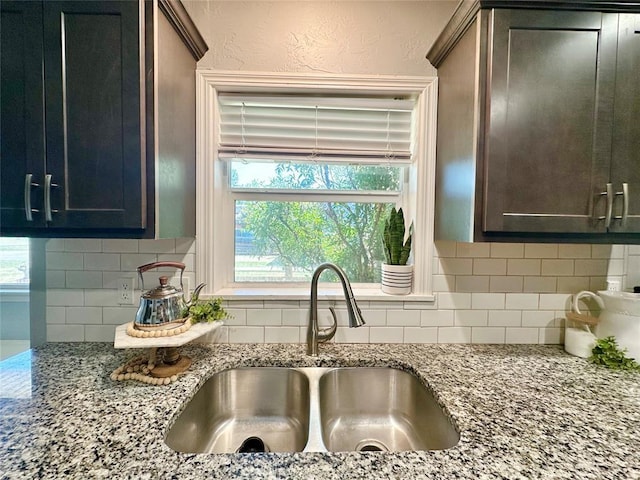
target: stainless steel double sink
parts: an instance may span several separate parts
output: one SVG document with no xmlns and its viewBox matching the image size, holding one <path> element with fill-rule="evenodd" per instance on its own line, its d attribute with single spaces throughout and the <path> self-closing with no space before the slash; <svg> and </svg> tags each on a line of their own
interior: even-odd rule
<svg viewBox="0 0 640 480">
<path fill-rule="evenodd" d="M 402 370 L 382 367 L 323 368 L 246 367 L 230 369 L 216 373 L 200 388 L 167 432 L 165 443 L 174 450 L 186 453 L 236 453 L 247 439 L 257 438 L 270 452 L 289 452 L 437 450 L 449 448 L 458 443 L 459 434 L 428 388 L 415 376 Z"/>
</svg>

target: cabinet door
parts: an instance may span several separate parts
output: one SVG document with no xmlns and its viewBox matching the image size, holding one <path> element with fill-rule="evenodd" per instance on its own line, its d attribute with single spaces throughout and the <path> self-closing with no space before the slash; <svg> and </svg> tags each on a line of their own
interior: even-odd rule
<svg viewBox="0 0 640 480">
<path fill-rule="evenodd" d="M 48 226 L 52 229 L 139 229 L 145 227 L 144 202 L 145 180 L 142 113 L 144 103 L 141 98 L 140 19 L 140 3 L 131 1 L 110 2 L 44 1 L 44 18 L 47 160 L 47 174 L 51 175 L 50 202 L 52 213 Z"/>
<path fill-rule="evenodd" d="M 628 202 L 626 225 L 616 218 L 612 223 L 612 231 L 640 233 L 640 14 L 620 14 L 616 76 L 611 176 L 614 189 L 618 192 L 623 192 L 623 183 L 627 183 L 628 199 L 617 194 L 614 214 L 617 218 L 622 216 L 624 201 Z"/>
<path fill-rule="evenodd" d="M 600 195 L 609 180 L 609 171 L 617 26 L 617 16 L 595 12 L 550 11 L 541 10 L 494 10 L 490 37 L 487 130 L 485 143 L 483 231 L 488 232 L 515 232 L 568 233 L 605 232 L 605 209 L 606 199 Z"/>
<path fill-rule="evenodd" d="M 0 113 L 0 227 L 3 235 L 12 229 L 45 226 L 42 211 L 42 187 L 44 167 L 44 133 L 42 62 L 42 5 L 38 2 L 22 2 L 2 1 L 0 25 Z M 30 186 L 28 174 L 36 186 Z"/>
</svg>

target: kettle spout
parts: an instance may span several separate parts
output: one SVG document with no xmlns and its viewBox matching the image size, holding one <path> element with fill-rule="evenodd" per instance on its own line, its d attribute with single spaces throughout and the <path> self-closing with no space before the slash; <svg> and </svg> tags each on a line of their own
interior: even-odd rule
<svg viewBox="0 0 640 480">
<path fill-rule="evenodd" d="M 204 288 L 206 284 L 204 283 L 200 283 L 194 290 L 189 301 L 184 300 L 184 296 L 183 295 L 183 299 L 185 302 L 186 307 L 189 307 L 193 305 L 198 300 L 200 292 Z"/>
</svg>

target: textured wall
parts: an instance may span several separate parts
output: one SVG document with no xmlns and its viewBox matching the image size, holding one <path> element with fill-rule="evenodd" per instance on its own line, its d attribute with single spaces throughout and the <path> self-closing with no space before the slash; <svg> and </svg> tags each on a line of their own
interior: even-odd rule
<svg viewBox="0 0 640 480">
<path fill-rule="evenodd" d="M 427 51 L 450 17 L 456 5 L 457 1 L 223 1 L 208 2 L 189 0 L 184 3 L 211 49 L 199 63 L 199 68 L 213 68 L 223 70 L 238 70 L 284 72 L 315 72 L 412 75 L 435 75 L 435 70 L 425 57 Z"/>
</svg>

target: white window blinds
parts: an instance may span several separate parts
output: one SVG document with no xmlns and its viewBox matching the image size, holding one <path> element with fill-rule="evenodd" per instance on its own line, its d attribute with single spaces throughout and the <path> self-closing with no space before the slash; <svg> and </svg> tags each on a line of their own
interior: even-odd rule
<svg viewBox="0 0 640 480">
<path fill-rule="evenodd" d="M 412 120 L 415 101 L 406 99 L 356 98 L 228 94 L 219 94 L 220 132 L 219 157 L 225 159 L 256 159 L 280 161 L 311 161 L 358 163 L 389 163 L 406 164 L 411 162 L 412 142 Z"/>
</svg>

